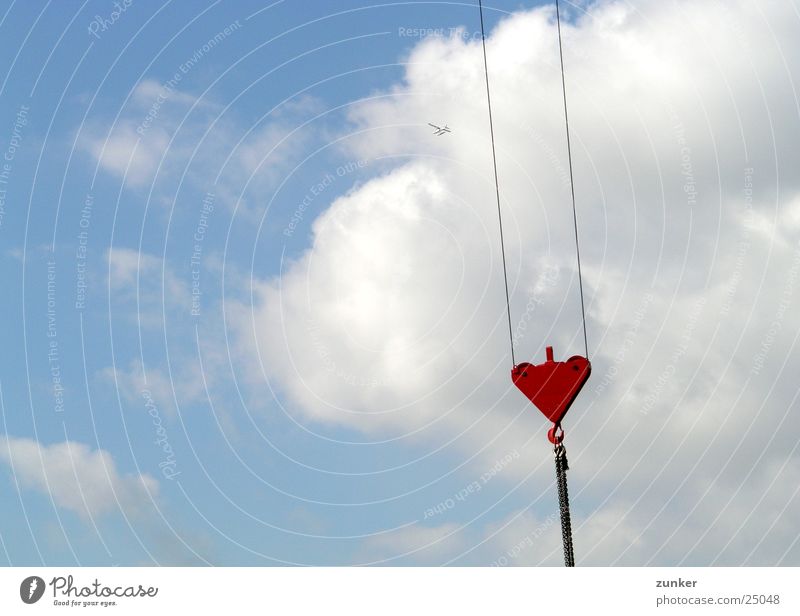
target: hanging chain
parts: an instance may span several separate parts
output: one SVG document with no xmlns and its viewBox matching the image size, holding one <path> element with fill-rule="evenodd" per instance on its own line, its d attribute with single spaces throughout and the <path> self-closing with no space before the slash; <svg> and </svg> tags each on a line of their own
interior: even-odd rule
<svg viewBox="0 0 800 616">
<path fill-rule="evenodd" d="M 559 504 L 565 564 L 568 567 L 574 567 L 574 556 L 568 492 L 566 472 L 569 469 L 568 464 L 565 447 L 560 443 L 555 445 L 554 450 Z"/>
<path fill-rule="evenodd" d="M 506 262 L 495 142 L 489 81 L 482 0 L 478 0 L 482 40 L 483 57 L 492 154 L 503 269 L 505 288 L 505 294 L 512 363 L 516 367 Z M 559 0 L 556 0 L 556 13 L 565 125 L 574 228 L 585 352 L 588 360 L 588 344 L 579 241 L 571 146 L 561 28 Z M 575 566 L 566 472 L 569 468 L 564 445 L 558 442 L 554 448 L 557 484 L 565 563 L 569 567 Z"/>
</svg>

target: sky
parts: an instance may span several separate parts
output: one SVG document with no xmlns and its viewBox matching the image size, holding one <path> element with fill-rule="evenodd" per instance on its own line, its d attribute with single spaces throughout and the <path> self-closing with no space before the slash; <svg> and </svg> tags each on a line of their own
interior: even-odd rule
<svg viewBox="0 0 800 616">
<path fill-rule="evenodd" d="M 0 305 L 4 352 L 0 358 L 0 563 L 8 565 L 560 565 L 563 560 L 548 422 L 513 385 L 478 9 L 474 2 L 308 1 L 5 2 L 0 8 Z M 576 565 L 800 565 L 800 453 L 798 449 L 798 272 L 800 268 L 800 110 L 795 83 L 800 76 L 800 4 L 795 0 L 578 0 L 562 4 L 564 54 L 591 377 L 565 419 Z M 539 363 L 551 345 L 558 361 L 584 352 L 554 4 L 497 0 L 484 6 L 515 359 Z M 438 137 L 428 123 L 450 127 Z"/>
</svg>

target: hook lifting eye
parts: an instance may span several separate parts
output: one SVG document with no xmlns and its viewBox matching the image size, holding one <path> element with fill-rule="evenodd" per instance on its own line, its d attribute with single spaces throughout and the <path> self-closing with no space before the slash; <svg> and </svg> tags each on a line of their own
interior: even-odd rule
<svg viewBox="0 0 800 616">
<path fill-rule="evenodd" d="M 548 439 L 552 444 L 557 445 L 563 442 L 564 436 L 565 434 L 563 428 L 558 424 L 554 424 L 548 431 Z"/>
</svg>

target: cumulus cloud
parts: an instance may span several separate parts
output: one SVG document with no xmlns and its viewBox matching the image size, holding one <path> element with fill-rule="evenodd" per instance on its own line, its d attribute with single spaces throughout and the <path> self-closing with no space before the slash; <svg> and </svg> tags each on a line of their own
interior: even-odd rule
<svg viewBox="0 0 800 616">
<path fill-rule="evenodd" d="M 787 63 L 800 56 L 800 41 L 783 25 L 797 20 L 790 3 L 702 2 L 595 2 L 565 25 L 565 47 L 593 376 L 566 422 L 576 483 L 582 487 L 605 557 L 678 563 L 686 554 L 664 553 L 657 537 L 668 527 L 684 538 L 709 529 L 719 515 L 744 524 L 754 535 L 710 529 L 697 562 L 743 563 L 761 541 L 792 542 L 792 529 L 725 508 L 707 490 L 712 484 L 735 503 L 746 487 L 752 497 L 795 508 L 795 496 L 777 497 L 778 488 L 763 468 L 796 461 L 795 436 L 774 433 L 795 402 L 796 295 L 800 252 L 796 139 L 800 129 Z M 354 135 L 346 140 L 346 155 L 404 161 L 338 199 L 308 227 L 312 246 L 285 265 L 279 278 L 252 281 L 253 303 L 232 305 L 229 314 L 248 379 L 258 387 L 272 387 L 299 421 L 344 426 L 372 435 L 413 436 L 433 443 L 456 437 L 464 451 L 492 454 L 517 444 L 529 459 L 517 468 L 535 468 L 542 458 L 524 446 L 531 434 L 545 429 L 544 421 L 510 388 L 508 344 L 479 41 L 457 37 L 426 40 L 412 50 L 404 79 L 386 95 L 360 103 L 351 114 Z M 558 358 L 582 352 L 553 6 L 513 14 L 498 25 L 488 40 L 517 360 L 542 360 L 544 344 L 554 344 Z M 444 138 L 428 136 L 431 109 L 454 130 Z M 630 542 L 644 541 L 645 548 L 625 551 Z M 625 525 L 608 522 L 622 511 Z"/>
<path fill-rule="evenodd" d="M 175 418 L 182 408 L 205 402 L 220 382 L 227 359 L 225 355 L 224 336 L 212 322 L 204 327 L 200 337 L 193 322 L 185 318 L 193 308 L 193 297 L 186 278 L 182 278 L 170 262 L 148 253 L 127 248 L 117 247 L 107 252 L 110 291 L 113 303 L 119 308 L 113 312 L 150 332 L 156 332 L 160 339 L 165 327 L 165 312 L 169 335 L 185 344 L 175 344 L 171 352 L 169 365 L 156 346 L 146 345 L 131 359 L 118 359 L 116 365 L 103 367 L 97 374 L 103 384 L 113 386 L 126 402 L 139 409 L 142 405 L 145 391 L 170 418 Z M 204 311 L 211 314 L 217 306 L 203 303 Z M 202 366 L 198 354 L 198 348 L 202 348 Z"/>
<path fill-rule="evenodd" d="M 285 388 L 300 410 L 312 418 L 366 429 L 423 426 L 453 404 L 442 400 L 445 373 L 463 383 L 474 341 L 462 332 L 479 326 L 478 335 L 485 335 L 482 326 L 490 316 L 480 302 L 492 282 L 480 257 L 488 255 L 491 231 L 479 215 L 462 215 L 464 204 L 447 191 L 442 177 L 434 170 L 414 165 L 398 170 L 341 199 L 315 222 L 316 248 L 290 267 L 290 274 L 276 281 L 259 285 L 255 318 L 266 372 Z M 247 341 L 248 320 L 246 311 L 240 306 L 241 339 Z M 497 320 L 502 316 L 500 306 L 486 302 Z M 484 343 L 498 350 L 490 339 Z M 446 390 L 452 397 L 454 386 Z"/>
<path fill-rule="evenodd" d="M 366 540 L 359 556 L 359 563 L 384 564 L 439 564 L 495 566 L 562 566 L 564 562 L 559 514 L 557 510 L 545 517 L 528 510 L 518 510 L 502 517 L 499 521 L 480 524 L 459 524 L 450 522 L 432 526 L 416 524 L 397 530 L 380 534 Z M 603 509 L 588 517 L 581 515 L 573 516 L 573 533 L 576 550 L 576 565 L 599 566 L 611 564 L 640 564 L 656 550 L 641 537 L 638 524 L 627 519 L 625 506 L 617 505 Z"/>
<path fill-rule="evenodd" d="M 150 193 L 161 204 L 172 208 L 175 194 L 183 189 L 182 181 L 189 178 L 191 186 L 207 190 L 213 185 L 216 199 L 247 214 L 264 207 L 263 193 L 275 189 L 306 152 L 309 144 L 323 132 L 304 124 L 310 118 L 323 114 L 324 109 L 314 97 L 302 96 L 283 102 L 252 124 L 240 122 L 216 90 L 197 95 L 178 85 L 146 78 L 135 86 L 115 117 L 108 121 L 94 120 L 83 127 L 77 142 L 80 149 L 88 153 L 102 170 L 123 181 L 126 187 L 139 190 L 157 188 Z"/>
<path fill-rule="evenodd" d="M 163 258 L 138 250 L 122 247 L 116 247 L 107 251 L 108 273 L 108 286 L 113 301 L 118 302 L 128 310 L 117 311 L 142 325 L 153 328 L 162 328 L 164 320 L 163 315 L 165 309 L 172 309 L 187 312 L 191 309 L 191 291 L 185 278 L 181 278 L 172 266 L 166 263 Z"/>
<path fill-rule="evenodd" d="M 101 169 L 114 176 L 124 179 L 127 186 L 137 188 L 147 187 L 159 176 L 175 169 L 177 156 L 185 157 L 190 151 L 185 143 L 174 143 L 173 139 L 182 113 L 194 108 L 201 112 L 213 111 L 213 105 L 188 93 L 145 78 L 137 84 L 129 94 L 127 105 L 111 125 L 93 121 L 85 126 L 79 136 L 77 143 L 80 148 L 91 155 Z"/>
<path fill-rule="evenodd" d="M 117 389 L 124 399 L 136 409 L 144 404 L 144 395 L 151 397 L 158 407 L 165 410 L 170 418 L 176 418 L 180 409 L 205 400 L 207 386 L 212 386 L 216 380 L 214 371 L 209 369 L 205 374 L 187 357 L 180 356 L 180 360 L 170 373 L 160 365 L 143 367 L 141 359 L 132 359 L 127 366 L 107 367 L 99 371 L 100 378 Z"/>
<path fill-rule="evenodd" d="M 145 185 L 153 179 L 159 163 L 169 143 L 169 136 L 165 131 L 158 129 L 154 130 L 146 142 L 135 132 L 135 128 L 130 126 L 123 126 L 116 128 L 105 140 L 101 137 L 92 138 L 83 145 L 94 157 L 102 168 L 107 171 L 124 178 L 127 183 L 133 186 L 140 186 Z"/>
<path fill-rule="evenodd" d="M 441 562 L 464 548 L 463 535 L 459 534 L 458 524 L 443 524 L 438 526 L 428 526 L 414 525 L 389 532 L 379 534 L 364 541 L 357 558 L 360 564 L 377 564 L 398 565 L 405 557 L 417 564 L 433 565 Z"/>
<path fill-rule="evenodd" d="M 112 288 L 117 290 L 135 287 L 137 282 L 137 278 L 142 275 L 148 278 L 158 274 L 163 265 L 162 260 L 157 257 L 131 249 L 118 247 L 107 252 L 109 268 L 109 281 Z"/>
<path fill-rule="evenodd" d="M 75 513 L 84 518 L 91 519 L 120 510 L 128 514 L 144 511 L 158 494 L 159 483 L 148 474 L 124 474 L 119 471 L 111 454 L 103 449 L 94 450 L 85 444 L 73 441 L 67 441 L 45 445 L 31 439 L 3 435 L 0 439 L 0 457 L 23 487 L 38 491 L 50 497 L 57 506 Z"/>
</svg>

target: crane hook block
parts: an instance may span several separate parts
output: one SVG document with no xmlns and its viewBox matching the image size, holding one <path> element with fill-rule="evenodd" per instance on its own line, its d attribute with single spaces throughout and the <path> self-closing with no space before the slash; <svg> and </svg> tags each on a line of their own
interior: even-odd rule
<svg viewBox="0 0 800 616">
<path fill-rule="evenodd" d="M 511 374 L 513 383 L 553 424 L 559 425 L 566 413 L 588 379 L 591 372 L 591 365 L 588 359 L 582 356 L 574 356 L 563 362 L 553 361 L 553 347 L 546 347 L 546 362 L 536 365 L 525 362 L 514 367 Z"/>
</svg>

